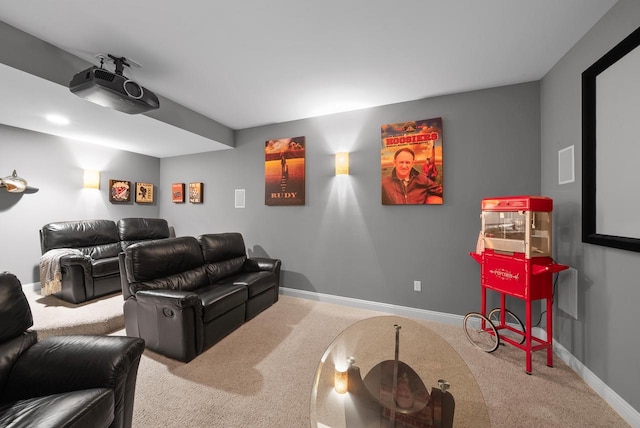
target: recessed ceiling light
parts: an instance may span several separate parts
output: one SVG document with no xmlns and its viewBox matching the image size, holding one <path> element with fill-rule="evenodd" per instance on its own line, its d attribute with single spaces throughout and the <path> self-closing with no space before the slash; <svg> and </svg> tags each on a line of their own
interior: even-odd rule
<svg viewBox="0 0 640 428">
<path fill-rule="evenodd" d="M 63 116 L 55 114 L 50 114 L 46 116 L 47 120 L 55 124 L 62 125 L 67 125 L 70 123 L 69 119 Z"/>
</svg>

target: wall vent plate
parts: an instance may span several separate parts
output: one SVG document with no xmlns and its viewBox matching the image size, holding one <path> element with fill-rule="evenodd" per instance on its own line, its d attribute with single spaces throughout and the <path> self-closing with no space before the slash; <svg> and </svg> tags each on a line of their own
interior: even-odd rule
<svg viewBox="0 0 640 428">
<path fill-rule="evenodd" d="M 573 145 L 558 151 L 558 168 L 559 184 L 566 184 L 571 183 L 575 181 L 575 172 L 574 149 Z"/>
<path fill-rule="evenodd" d="M 236 189 L 235 192 L 235 208 L 245 208 L 245 189 Z"/>
<path fill-rule="evenodd" d="M 558 308 L 575 319 L 578 320 L 578 274 L 577 270 L 573 268 L 570 268 L 559 273 L 557 289 L 558 299 Z"/>
</svg>

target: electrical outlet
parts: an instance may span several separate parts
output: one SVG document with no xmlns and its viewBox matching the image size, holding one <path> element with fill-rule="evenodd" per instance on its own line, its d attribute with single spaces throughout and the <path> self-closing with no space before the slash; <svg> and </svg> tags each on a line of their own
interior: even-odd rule
<svg viewBox="0 0 640 428">
<path fill-rule="evenodd" d="M 416 280 L 415 282 L 414 280 L 414 291 L 421 291 L 421 281 Z"/>
</svg>

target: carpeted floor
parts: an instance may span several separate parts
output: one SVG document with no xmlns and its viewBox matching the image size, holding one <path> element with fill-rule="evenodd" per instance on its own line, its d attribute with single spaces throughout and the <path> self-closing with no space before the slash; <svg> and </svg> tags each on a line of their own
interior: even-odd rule
<svg viewBox="0 0 640 428">
<path fill-rule="evenodd" d="M 25 289 L 25 294 L 29 302 L 33 314 L 34 324 L 33 329 L 37 331 L 40 339 L 53 335 L 72 334 L 106 334 L 124 328 L 124 316 L 122 310 L 124 301 L 121 294 L 114 294 L 80 304 L 73 304 L 52 296 L 40 296 L 39 290 Z"/>
<path fill-rule="evenodd" d="M 177 362 L 147 350 L 141 362 L 138 377 L 133 423 L 134 427 L 162 426 L 167 427 L 310 427 L 311 390 L 319 360 L 325 350 L 339 333 L 359 320 L 386 314 L 281 295 L 280 301 L 244 325 L 189 363 Z M 524 352 L 510 346 L 502 346 L 492 354 L 483 353 L 468 342 L 461 327 L 417 320 L 444 339 L 464 361 L 478 384 L 488 412 L 491 427 L 627 427 L 625 421 L 568 367 L 556 357 L 553 369 L 546 366 L 544 353 L 534 353 L 533 376 L 524 373 Z M 70 317 L 75 325 L 85 316 L 92 329 L 110 327 L 121 322 L 122 296 L 117 295 L 78 307 L 43 299 L 28 293 L 34 315 L 34 327 L 43 335 L 64 333 L 64 318 Z M 479 426 L 455 419 L 454 426 Z M 113 314 L 110 318 L 99 317 L 102 309 Z M 120 325 L 113 334 L 126 334 Z M 456 384 L 452 383 L 450 392 L 456 397 Z M 77 332 L 77 325 L 70 331 Z"/>
</svg>

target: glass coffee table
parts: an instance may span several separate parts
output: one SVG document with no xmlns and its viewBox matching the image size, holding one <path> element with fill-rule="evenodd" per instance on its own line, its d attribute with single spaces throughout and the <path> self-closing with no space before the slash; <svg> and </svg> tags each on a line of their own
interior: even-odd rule
<svg viewBox="0 0 640 428">
<path fill-rule="evenodd" d="M 490 427 L 489 415 L 479 387 L 468 367 L 459 355 L 445 340 L 420 322 L 397 316 L 383 316 L 365 319 L 355 323 L 343 331 L 329 346 L 320 360 L 313 386 L 311 400 L 311 426 L 322 428 L 386 427 L 401 428 L 405 427 L 420 428 L 462 426 Z"/>
</svg>

